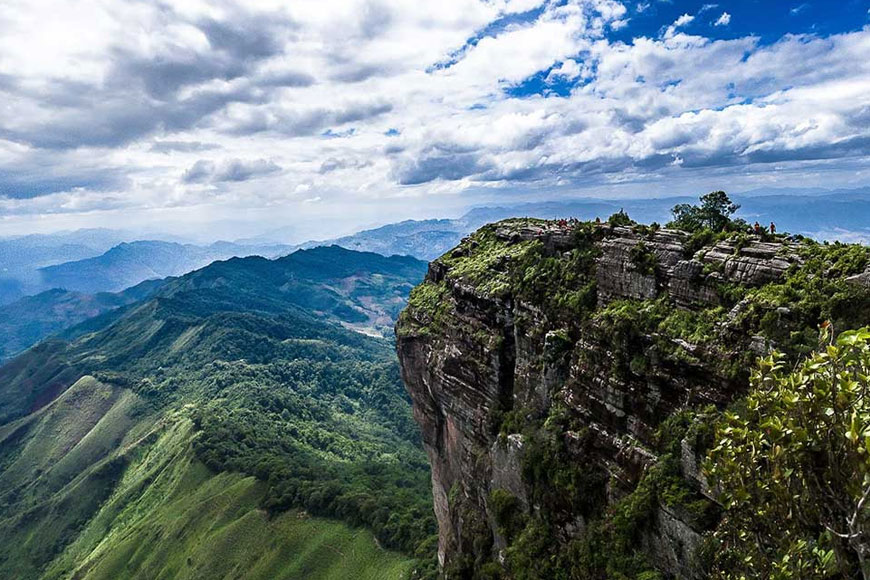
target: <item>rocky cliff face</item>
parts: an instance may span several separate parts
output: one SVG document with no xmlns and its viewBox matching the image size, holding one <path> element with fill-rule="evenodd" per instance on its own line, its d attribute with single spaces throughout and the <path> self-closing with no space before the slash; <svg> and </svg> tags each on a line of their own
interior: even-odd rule
<svg viewBox="0 0 870 580">
<path fill-rule="evenodd" d="M 702 408 L 724 405 L 744 388 L 752 359 L 773 346 L 765 325 L 799 329 L 807 322 L 788 310 L 756 299 L 753 290 L 780 283 L 787 272 L 802 267 L 801 245 L 782 238 L 769 242 L 745 235 L 706 240 L 677 231 L 589 224 L 513 220 L 485 227 L 431 265 L 425 282 L 416 289 L 396 328 L 402 372 L 431 462 L 436 515 L 439 523 L 439 558 L 449 577 L 483 576 L 481 570 L 520 568 L 528 555 L 576 553 L 574 577 L 615 577 L 614 565 L 657 571 L 666 577 L 703 578 L 702 535 L 717 516 L 712 493 L 699 468 L 704 429 Z M 596 554 L 622 542 L 617 548 L 632 558 L 631 563 L 595 561 Z M 540 543 L 554 545 L 534 548 L 534 533 L 543 534 Z"/>
</svg>

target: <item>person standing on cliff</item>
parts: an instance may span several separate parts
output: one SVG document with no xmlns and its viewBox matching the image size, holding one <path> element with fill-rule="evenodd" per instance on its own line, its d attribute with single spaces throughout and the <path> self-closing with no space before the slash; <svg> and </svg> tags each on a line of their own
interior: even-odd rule
<svg viewBox="0 0 870 580">
<path fill-rule="evenodd" d="M 776 232 L 776 227 L 773 221 L 770 224 L 770 232 L 771 234 L 775 234 Z"/>
</svg>

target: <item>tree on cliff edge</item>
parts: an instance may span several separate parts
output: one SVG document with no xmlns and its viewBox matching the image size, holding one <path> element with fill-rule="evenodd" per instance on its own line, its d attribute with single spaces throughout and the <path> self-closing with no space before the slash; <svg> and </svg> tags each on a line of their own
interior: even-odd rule
<svg viewBox="0 0 870 580">
<path fill-rule="evenodd" d="M 726 229 L 733 229 L 734 223 L 730 217 L 741 207 L 732 201 L 724 191 L 714 191 L 700 197 L 700 205 L 684 204 L 678 204 L 671 209 L 674 218 L 667 226 L 692 232 L 707 229 L 717 232 Z"/>
</svg>

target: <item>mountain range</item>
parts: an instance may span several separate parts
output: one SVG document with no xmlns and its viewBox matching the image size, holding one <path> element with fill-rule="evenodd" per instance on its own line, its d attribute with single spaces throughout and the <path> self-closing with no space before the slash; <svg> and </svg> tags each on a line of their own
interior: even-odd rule
<svg viewBox="0 0 870 580">
<path fill-rule="evenodd" d="M 83 230 L 79 232 L 57 235 L 44 235 L 0 240 L 0 304 L 7 304 L 23 296 L 32 295 L 55 288 L 81 292 L 118 292 L 145 280 L 181 275 L 217 260 L 238 256 L 260 255 L 270 257 L 284 255 L 293 250 L 294 246 L 277 244 L 257 245 L 244 245 L 227 242 L 218 242 L 205 246 L 161 240 L 138 240 L 126 241 L 127 233 L 108 230 Z"/>
<path fill-rule="evenodd" d="M 162 286 L 167 280 L 148 280 L 118 293 L 100 292 L 92 294 L 55 288 L 33 296 L 27 296 L 9 304 L 0 306 L 0 362 L 8 359 L 48 336 L 58 333 L 91 318 L 142 299 L 150 295 Z"/>
<path fill-rule="evenodd" d="M 247 578 L 402 578 L 409 572 L 415 553 L 428 556 L 425 565 L 432 565 L 434 528 L 427 465 L 399 377 L 392 342 L 344 327 L 375 333 L 392 325 L 412 286 L 422 279 L 427 264 L 408 257 L 389 257 L 324 246 L 272 260 L 256 257 L 222 260 L 187 275 L 137 290 L 145 295 L 115 297 L 129 302 L 46 340 L 0 367 L 0 538 L 0 576 L 11 578 L 210 578 L 226 576 L 228 570 L 244 570 Z"/>
<path fill-rule="evenodd" d="M 242 246 L 226 242 L 219 242 L 206 246 L 159 241 L 137 241 L 122 243 L 95 257 L 39 268 L 42 284 L 49 287 L 86 292 L 117 292 L 142 281 L 180 275 L 205 266 L 217 260 L 254 255 L 275 257 L 288 253 L 292 248 L 288 246 L 275 245 L 263 246 Z"/>
<path fill-rule="evenodd" d="M 457 219 L 406 220 L 331 240 L 307 242 L 299 246 L 265 241 L 269 238 L 219 242 L 205 246 L 161 240 L 118 241 L 130 239 L 131 232 L 97 229 L 0 239 L 0 339 L 4 339 L 0 361 L 56 332 L 141 297 L 138 291 L 124 292 L 143 281 L 183 275 L 217 260 L 250 255 L 274 257 L 288 254 L 298 247 L 313 248 L 329 244 L 384 255 L 406 255 L 429 261 L 443 254 L 481 225 L 517 215 L 547 219 L 574 217 L 586 219 L 604 218 L 622 209 L 643 222 L 667 222 L 672 206 L 692 200 L 683 197 L 613 200 L 578 199 L 472 209 Z M 776 220 L 779 229 L 823 239 L 862 241 L 870 239 L 870 192 L 866 188 L 849 190 L 757 190 L 734 197 L 742 206 L 738 214 L 751 223 L 757 220 L 765 225 Z M 383 313 L 373 318 L 359 316 L 359 328 L 380 334 L 389 333 Z"/>
<path fill-rule="evenodd" d="M 671 209 L 678 204 L 695 202 L 695 197 L 676 196 L 650 199 L 576 199 L 476 208 L 456 219 L 409 220 L 363 231 L 323 242 L 306 242 L 302 247 L 311 247 L 325 243 L 335 244 L 356 250 L 377 252 L 385 255 L 404 254 L 427 260 L 434 259 L 458 244 L 461 239 L 486 224 L 517 216 L 545 219 L 577 218 L 583 220 L 604 219 L 622 209 L 640 223 L 667 223 L 671 218 Z M 765 226 L 774 221 L 780 230 L 822 239 L 838 239 L 858 242 L 870 240 L 870 188 L 845 190 L 802 190 L 796 192 L 765 189 L 731 197 L 742 206 L 737 215 L 752 223 L 758 221 Z"/>
</svg>

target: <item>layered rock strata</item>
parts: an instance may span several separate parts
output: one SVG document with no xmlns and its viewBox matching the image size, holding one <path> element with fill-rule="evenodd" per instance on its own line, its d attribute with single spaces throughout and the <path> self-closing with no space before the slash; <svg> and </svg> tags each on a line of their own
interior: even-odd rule
<svg viewBox="0 0 870 580">
<path fill-rule="evenodd" d="M 759 287 L 781 279 L 789 268 L 801 263 L 797 245 L 786 241 L 766 242 L 746 235 L 704 245 L 680 231 L 587 224 L 513 220 L 486 227 L 431 265 L 425 282 L 417 290 L 397 326 L 397 347 L 403 374 L 431 463 L 435 510 L 439 524 L 439 560 L 447 566 L 458 559 L 503 561 L 507 541 L 490 498 L 497 489 L 510 494 L 527 515 L 539 510 L 524 465 L 527 445 L 522 426 L 547 424 L 557 412 L 570 416 L 570 427 L 559 433 L 571 460 L 601 473 L 602 503 L 609 504 L 631 492 L 657 459 L 656 427 L 679 409 L 728 402 L 746 383 L 746 371 L 738 357 L 770 348 L 769 340 L 728 325 L 739 319 L 741 304 L 732 289 Z M 651 564 L 668 577 L 693 578 L 702 576 L 695 554 L 703 532 L 679 507 L 660 505 L 643 534 L 641 546 Z M 695 345 L 690 339 L 642 332 L 616 341 L 605 313 L 626 302 L 659 305 L 688 313 L 719 312 L 712 342 Z M 698 466 L 701 459 L 684 441 L 679 465 L 687 484 L 698 493 L 713 496 Z M 559 514 L 557 537 L 566 541 L 583 535 L 588 522 L 584 514 Z M 638 354 L 626 362 L 624 348 Z"/>
</svg>

